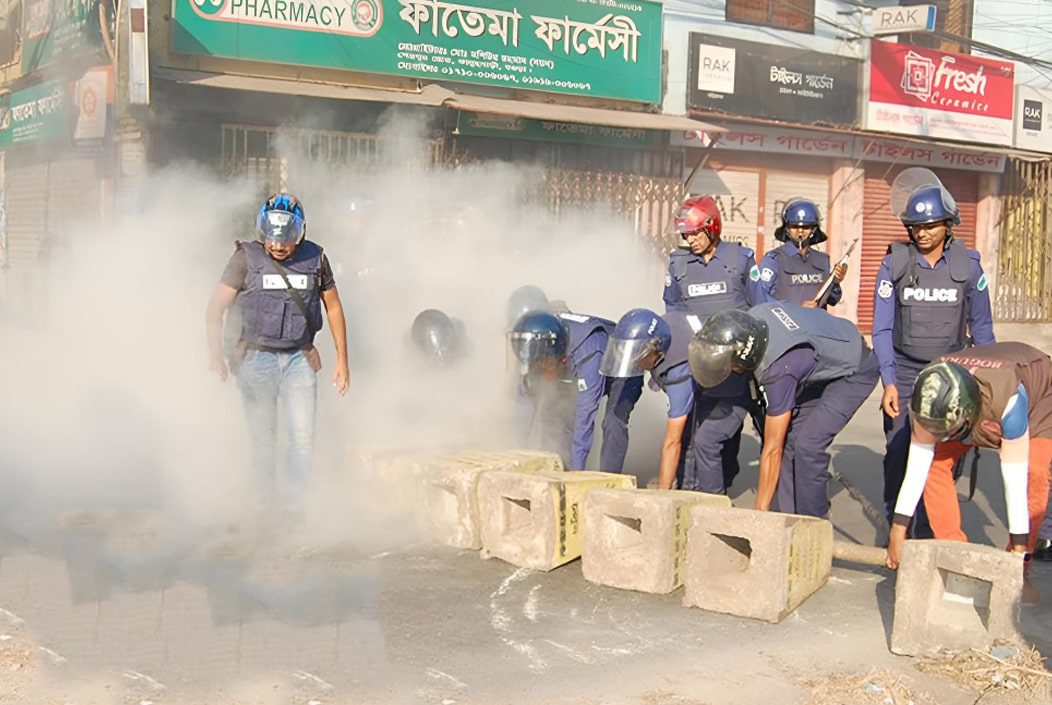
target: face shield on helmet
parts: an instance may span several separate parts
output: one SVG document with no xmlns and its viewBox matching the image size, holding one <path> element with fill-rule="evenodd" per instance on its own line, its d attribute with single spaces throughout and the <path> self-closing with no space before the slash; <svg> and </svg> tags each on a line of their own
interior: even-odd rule
<svg viewBox="0 0 1052 705">
<path fill-rule="evenodd" d="M 691 340 L 688 347 L 688 363 L 693 377 L 702 387 L 709 388 L 719 385 L 733 373 L 751 372 L 757 368 L 767 348 L 769 331 L 765 322 L 739 310 L 726 310 L 711 316 Z"/>
<path fill-rule="evenodd" d="M 411 336 L 416 349 L 425 356 L 437 362 L 443 363 L 455 356 L 459 348 L 459 338 L 455 325 L 447 315 L 437 309 L 429 309 L 420 313 L 414 320 L 411 330 Z"/>
<path fill-rule="evenodd" d="M 600 373 L 607 377 L 626 378 L 641 376 L 647 370 L 657 365 L 668 351 L 671 344 L 671 332 L 669 326 L 661 316 L 646 309 L 634 309 L 623 315 L 609 338 L 600 366 Z"/>
<path fill-rule="evenodd" d="M 940 441 L 959 440 L 967 436 L 978 419 L 980 400 L 980 392 L 974 377 L 963 367 L 954 363 L 938 362 L 927 366 L 918 375 L 911 395 L 909 407 L 911 416 L 916 423 L 933 435 Z"/>
<path fill-rule="evenodd" d="M 512 353 L 519 364 L 519 372 L 523 375 L 529 374 L 546 361 L 560 361 L 566 356 L 569 339 L 568 331 L 555 315 L 547 312 L 532 312 L 521 317 L 507 336 Z"/>
<path fill-rule="evenodd" d="M 296 197 L 289 194 L 280 193 L 273 196 L 265 202 L 258 212 L 256 222 L 257 236 L 261 242 L 279 245 L 298 245 L 304 238 L 306 229 L 304 211 L 302 205 Z"/>
<path fill-rule="evenodd" d="M 523 285 L 510 294 L 506 306 L 506 322 L 508 329 L 513 328 L 516 322 L 527 313 L 550 310 L 550 303 L 544 291 L 535 285 Z"/>
</svg>

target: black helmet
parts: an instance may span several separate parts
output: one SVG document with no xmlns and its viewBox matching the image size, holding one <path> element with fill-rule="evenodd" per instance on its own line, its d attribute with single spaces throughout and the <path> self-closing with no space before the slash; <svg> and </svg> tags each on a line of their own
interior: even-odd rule
<svg viewBox="0 0 1052 705">
<path fill-rule="evenodd" d="M 752 372 L 757 368 L 767 349 L 769 334 L 767 323 L 741 310 L 734 309 L 722 311 L 708 318 L 691 340 L 688 349 L 688 360 L 692 375 L 699 385 L 708 388 L 715 387 L 729 377 L 736 367 L 746 372 Z"/>
<path fill-rule="evenodd" d="M 569 342 L 569 333 L 565 325 L 554 315 L 545 311 L 536 311 L 527 313 L 519 318 L 514 327 L 507 335 L 512 350 L 520 364 L 522 374 L 528 374 L 538 362 L 546 358 L 562 358 L 566 356 Z"/>
<path fill-rule="evenodd" d="M 909 407 L 911 415 L 921 427 L 933 434 L 940 441 L 959 439 L 966 437 L 978 419 L 980 403 L 980 392 L 976 380 L 964 367 L 952 362 L 936 362 L 928 365 L 918 375 L 911 395 Z"/>
<path fill-rule="evenodd" d="M 507 326 L 510 330 L 522 316 L 530 312 L 550 310 L 550 304 L 545 292 L 535 285 L 524 285 L 512 292 L 508 299 L 506 306 L 506 315 Z"/>
<path fill-rule="evenodd" d="M 412 340 L 418 351 L 424 355 L 437 361 L 446 361 L 455 355 L 460 347 L 459 335 L 456 327 L 452 320 L 443 312 L 435 309 L 427 309 L 418 314 L 412 324 L 411 333 Z"/>
</svg>

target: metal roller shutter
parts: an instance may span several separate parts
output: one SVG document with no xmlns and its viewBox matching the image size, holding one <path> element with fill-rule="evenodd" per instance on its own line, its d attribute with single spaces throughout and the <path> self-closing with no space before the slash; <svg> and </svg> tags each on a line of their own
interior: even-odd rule
<svg viewBox="0 0 1052 705">
<path fill-rule="evenodd" d="M 740 242 L 756 250 L 759 243 L 760 211 L 760 173 L 753 171 L 742 171 L 726 169 L 716 170 L 705 170 L 698 171 L 690 185 L 690 193 L 697 195 L 705 194 L 711 195 L 716 199 L 721 212 L 723 223 L 722 238 L 727 241 Z"/>
<path fill-rule="evenodd" d="M 20 165 L 8 156 L 5 172 L 7 208 L 8 262 L 13 269 L 39 260 L 47 226 L 47 195 L 48 165 L 44 163 Z"/>
<path fill-rule="evenodd" d="M 787 200 L 796 197 L 802 197 L 813 201 L 819 206 L 823 219 L 828 218 L 828 204 L 830 197 L 830 188 L 828 176 L 793 172 L 767 171 L 766 176 L 764 218 L 764 249 L 773 249 L 779 245 L 774 238 L 774 233 L 781 221 L 781 213 Z M 815 249 L 825 250 L 825 244 Z"/>
<path fill-rule="evenodd" d="M 48 184 L 48 202 L 47 236 L 54 242 L 61 243 L 68 239 L 72 231 L 98 227 L 101 215 L 101 190 L 98 172 L 99 162 L 92 158 L 71 158 L 50 163 L 50 176 Z"/>
<path fill-rule="evenodd" d="M 865 168 L 864 201 L 862 219 L 862 267 L 859 294 L 858 319 L 859 328 L 865 333 L 871 332 L 873 299 L 876 276 L 883 258 L 890 243 L 906 241 L 907 237 L 900 220 L 890 211 L 890 189 L 892 181 L 905 167 L 895 167 L 889 170 L 888 165 L 869 163 Z M 962 239 L 968 247 L 975 247 L 975 224 L 978 196 L 978 175 L 973 172 L 954 170 L 936 170 L 936 174 L 953 195 L 960 209 L 961 225 L 954 227 L 955 237 Z"/>
</svg>

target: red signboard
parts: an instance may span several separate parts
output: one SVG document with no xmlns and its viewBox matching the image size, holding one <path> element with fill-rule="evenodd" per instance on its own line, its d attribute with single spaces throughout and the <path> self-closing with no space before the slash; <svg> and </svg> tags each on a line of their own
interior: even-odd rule
<svg viewBox="0 0 1052 705">
<path fill-rule="evenodd" d="M 867 128 L 907 134 L 1011 145 L 1014 101 L 1014 63 L 874 40 L 871 44 L 870 97 L 867 114 Z"/>
</svg>

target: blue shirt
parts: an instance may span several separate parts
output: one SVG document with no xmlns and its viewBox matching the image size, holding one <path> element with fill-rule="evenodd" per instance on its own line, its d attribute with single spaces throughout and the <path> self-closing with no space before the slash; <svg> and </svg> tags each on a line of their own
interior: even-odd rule
<svg viewBox="0 0 1052 705">
<path fill-rule="evenodd" d="M 800 251 L 796 243 L 790 241 L 783 244 L 781 248 L 777 248 L 766 252 L 759 265 L 760 273 L 760 291 L 763 298 L 757 303 L 774 303 L 783 301 L 776 296 L 778 278 L 780 273 L 779 260 L 780 255 L 775 253 L 777 249 L 782 249 L 784 255 L 801 256 Z M 826 301 L 826 305 L 836 305 L 842 299 L 842 290 L 839 282 L 835 282 Z M 824 275 L 828 276 L 829 271 L 825 270 Z"/>
<path fill-rule="evenodd" d="M 577 348 L 571 352 L 568 362 L 568 373 L 572 376 L 577 388 L 572 448 L 571 453 L 571 469 L 579 470 L 584 469 L 593 443 L 595 422 L 601 401 L 605 391 L 606 377 L 599 372 L 603 354 L 607 346 L 608 336 L 605 331 L 598 329 L 587 336 Z"/>
<path fill-rule="evenodd" d="M 690 373 L 688 362 L 684 362 L 667 369 L 666 378 L 676 381 L 670 383 L 666 383 L 663 389 L 668 401 L 668 410 L 667 415 L 669 419 L 681 418 L 688 415 L 693 408 L 694 398 L 694 381 Z"/>
<path fill-rule="evenodd" d="M 791 349 L 778 358 L 765 372 L 762 379 L 757 380 L 763 392 L 767 406 L 766 415 L 777 416 L 790 412 L 795 408 L 798 390 L 811 375 L 817 364 L 814 348 L 805 346 Z"/>
<path fill-rule="evenodd" d="M 750 306 L 765 302 L 760 285 L 760 271 L 756 265 L 754 251 L 750 248 L 720 241 L 711 259 L 707 263 L 701 256 L 693 255 L 691 259 L 707 267 L 717 266 L 726 267 L 735 266 L 740 275 L 746 298 Z M 674 278 L 670 262 L 666 277 L 663 297 L 666 312 L 673 311 L 690 312 L 690 308 L 683 299 L 681 291 Z"/>
<path fill-rule="evenodd" d="M 896 383 L 894 339 L 893 331 L 897 301 L 891 274 L 891 254 L 884 257 L 877 276 L 874 293 L 872 338 L 874 351 L 880 364 L 881 379 L 884 386 Z M 969 248 L 971 270 L 968 282 L 965 304 L 969 331 L 975 346 L 994 344 L 992 312 L 986 276 L 981 266 L 979 253 Z M 915 252 L 919 268 L 933 269 L 920 252 Z M 936 263 L 934 269 L 950 266 L 944 251 Z"/>
</svg>

